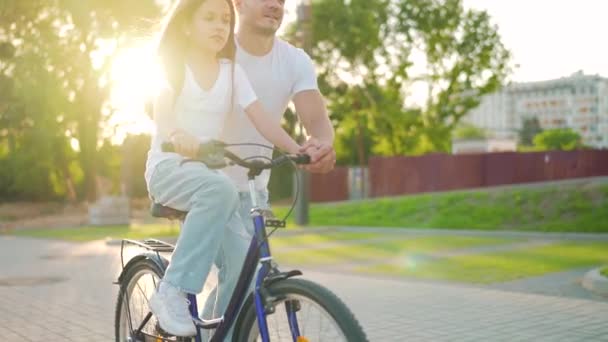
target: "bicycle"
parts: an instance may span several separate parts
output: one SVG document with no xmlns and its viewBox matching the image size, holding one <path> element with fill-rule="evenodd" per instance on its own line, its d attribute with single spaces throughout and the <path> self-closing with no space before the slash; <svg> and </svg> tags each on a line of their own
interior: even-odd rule
<svg viewBox="0 0 608 342">
<path fill-rule="evenodd" d="M 223 316 L 208 320 L 199 317 L 196 295 L 188 295 L 190 309 L 198 334 L 193 337 L 176 337 L 163 332 L 146 305 L 147 301 L 161 279 L 169 262 L 161 253 L 172 253 L 174 245 L 159 240 L 151 239 L 140 241 L 125 239 L 121 245 L 121 257 L 122 271 L 115 283 L 120 286 L 115 313 L 115 333 L 117 342 L 162 342 L 169 341 L 202 342 L 201 329 L 216 329 L 210 340 L 214 342 L 223 341 L 230 328 L 234 324 L 233 342 L 260 341 L 264 342 L 289 341 L 297 342 L 322 341 L 333 341 L 362 342 L 368 340 L 362 328 L 348 307 L 331 291 L 313 282 L 303 279 L 293 279 L 303 273 L 298 270 L 281 272 L 271 256 L 268 238 L 276 229 L 285 227 L 285 221 L 291 211 L 281 220 L 267 217 L 264 210 L 258 206 L 254 188 L 254 179 L 263 171 L 289 162 L 292 166 L 309 163 L 309 156 L 281 154 L 278 158 L 261 160 L 241 159 L 226 148 L 233 146 L 252 145 L 270 147 L 257 144 L 228 144 L 215 141 L 201 145 L 197 159 L 188 161 L 204 162 L 209 168 L 218 169 L 231 165 L 238 165 L 247 168 L 252 207 L 251 214 L 255 230 L 236 286 Z M 157 217 L 183 220 L 187 213 L 153 203 L 152 214 Z M 133 245 L 147 250 L 135 256 L 125 266 L 124 261 L 124 248 Z M 252 293 L 248 293 L 253 277 L 256 282 Z M 172 146 L 164 144 L 163 150 L 171 150 Z M 274 228 L 269 234 L 266 230 L 267 226 Z"/>
</svg>

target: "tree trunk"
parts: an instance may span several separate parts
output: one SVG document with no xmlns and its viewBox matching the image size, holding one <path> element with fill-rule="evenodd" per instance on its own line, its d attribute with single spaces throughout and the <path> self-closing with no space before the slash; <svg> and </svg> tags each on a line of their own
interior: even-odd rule
<svg viewBox="0 0 608 342">
<path fill-rule="evenodd" d="M 93 81 L 88 81 L 83 88 L 82 101 L 80 107 L 82 111 L 78 120 L 78 138 L 80 146 L 80 162 L 84 175 L 84 181 L 85 197 L 90 204 L 97 200 L 98 193 L 97 180 L 97 144 L 102 102 L 98 101 L 101 96 L 100 92 L 97 86 Z"/>
<path fill-rule="evenodd" d="M 83 176 L 85 195 L 86 200 L 90 203 L 96 202 L 97 196 L 97 184 L 96 180 L 97 176 L 96 151 L 96 132 L 91 129 L 91 120 L 83 115 L 82 119 L 79 120 L 78 124 L 80 152 L 79 156 L 80 162 L 83 172 Z"/>
<path fill-rule="evenodd" d="M 362 197 L 365 197 L 366 189 L 365 179 L 366 174 L 365 169 L 366 162 L 365 161 L 365 156 L 364 135 L 362 121 L 362 117 L 358 117 L 357 122 L 357 143 L 358 153 L 359 165 L 361 169 L 361 187 Z"/>
</svg>

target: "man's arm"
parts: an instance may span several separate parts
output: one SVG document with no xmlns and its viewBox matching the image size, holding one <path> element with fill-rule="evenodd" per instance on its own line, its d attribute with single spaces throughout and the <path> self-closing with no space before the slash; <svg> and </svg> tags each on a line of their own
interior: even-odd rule
<svg viewBox="0 0 608 342">
<path fill-rule="evenodd" d="M 311 137 L 302 147 L 301 151 L 308 153 L 311 157 L 311 164 L 305 168 L 312 172 L 325 173 L 331 171 L 335 165 L 336 155 L 333 147 L 334 135 L 333 127 L 329 118 L 323 97 L 317 89 L 310 89 L 301 91 L 294 95 L 293 101 L 298 115 L 304 126 Z"/>
</svg>

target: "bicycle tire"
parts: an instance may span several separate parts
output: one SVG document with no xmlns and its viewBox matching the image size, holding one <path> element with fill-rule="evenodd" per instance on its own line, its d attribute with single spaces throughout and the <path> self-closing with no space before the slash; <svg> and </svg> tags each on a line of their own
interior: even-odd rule
<svg viewBox="0 0 608 342">
<path fill-rule="evenodd" d="M 351 311 L 336 295 L 326 288 L 315 283 L 304 279 L 288 279 L 271 285 L 268 291 L 271 295 L 280 298 L 287 298 L 291 295 L 295 295 L 306 298 L 319 305 L 335 322 L 348 342 L 364 342 L 368 341 L 366 336 L 361 326 Z M 254 301 L 249 299 L 246 305 L 243 309 L 234 333 L 233 342 L 251 342 L 251 338 L 257 329 L 257 320 Z"/>
</svg>

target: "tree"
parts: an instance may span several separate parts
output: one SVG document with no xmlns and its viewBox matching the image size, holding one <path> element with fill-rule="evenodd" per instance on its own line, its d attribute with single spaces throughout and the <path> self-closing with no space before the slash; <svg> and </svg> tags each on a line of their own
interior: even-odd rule
<svg viewBox="0 0 608 342">
<path fill-rule="evenodd" d="M 73 199 L 75 195 L 73 178 L 69 170 L 73 156 L 66 133 L 67 125 L 64 119 L 64 110 L 68 102 L 67 96 L 58 85 L 58 81 L 49 70 L 48 60 L 51 52 L 47 47 L 57 42 L 53 29 L 52 18 L 37 15 L 43 6 L 36 2 L 8 2 L 0 8 L 0 43 L 3 47 L 0 59 L 0 79 L 2 79 L 0 95 L 0 155 L 4 168 L 1 182 L 7 185 L 1 187 L 0 198 L 45 199 L 63 196 Z"/>
<path fill-rule="evenodd" d="M 540 125 L 539 121 L 537 117 L 532 118 L 528 118 L 523 120 L 522 128 L 519 132 L 520 144 L 524 146 L 532 146 L 534 143 L 534 137 L 543 131 Z"/>
<path fill-rule="evenodd" d="M 137 135 L 128 135 L 122 145 L 120 168 L 113 169 L 121 171 L 120 183 L 124 186 L 124 192 L 130 197 L 146 197 L 148 193 L 144 177 L 147 158 L 147 152 L 150 147 L 151 137 L 148 135 L 141 134 Z"/>
<path fill-rule="evenodd" d="M 338 141 L 356 138 L 355 149 L 365 149 L 364 154 L 374 153 L 388 155 L 434 151 L 449 151 L 452 131 L 464 115 L 479 104 L 481 97 L 498 89 L 509 73 L 510 52 L 501 44 L 500 37 L 485 11 L 465 10 L 461 0 L 421 0 L 405 1 L 383 0 L 318 0 L 313 5 L 313 47 L 312 56 L 318 66 L 320 88 L 329 100 L 329 108 L 338 133 Z M 414 89 L 427 89 L 425 101 L 416 101 Z M 366 139 L 372 142 L 366 151 Z"/>
<path fill-rule="evenodd" d="M 583 147 L 580 135 L 571 129 L 553 129 L 551 130 L 546 130 L 534 137 L 534 146 L 542 150 L 566 150 L 564 151 L 574 150 Z"/>
<path fill-rule="evenodd" d="M 123 1 L 113 0 L 94 0 L 90 1 L 72 0 L 34 0 L 4 2 L 0 9 L 0 41 L 4 46 L 12 45 L 12 57 L 3 59 L 0 69 L 0 74 L 12 80 L 13 96 L 4 108 L 0 107 L 0 120 L 6 122 L 8 128 L 5 134 L 9 153 L 16 153 L 11 148 L 17 146 L 23 132 L 32 133 L 32 127 L 42 127 L 43 135 L 36 134 L 41 143 L 27 148 L 20 153 L 33 153 L 42 158 L 45 145 L 56 153 L 56 159 L 51 164 L 62 173 L 65 179 L 72 177 L 70 170 L 73 156 L 82 172 L 86 198 L 92 201 L 96 199 L 96 178 L 99 160 L 96 155 L 102 144 L 99 131 L 103 121 L 112 111 L 107 102 L 110 86 L 108 75 L 111 57 L 117 46 L 128 41 L 128 28 L 146 18 L 157 16 L 159 9 L 154 0 Z M 77 141 L 79 148 L 73 155 L 69 148 L 71 141 Z M 39 95 L 34 101 L 30 98 L 33 94 Z"/>
</svg>

